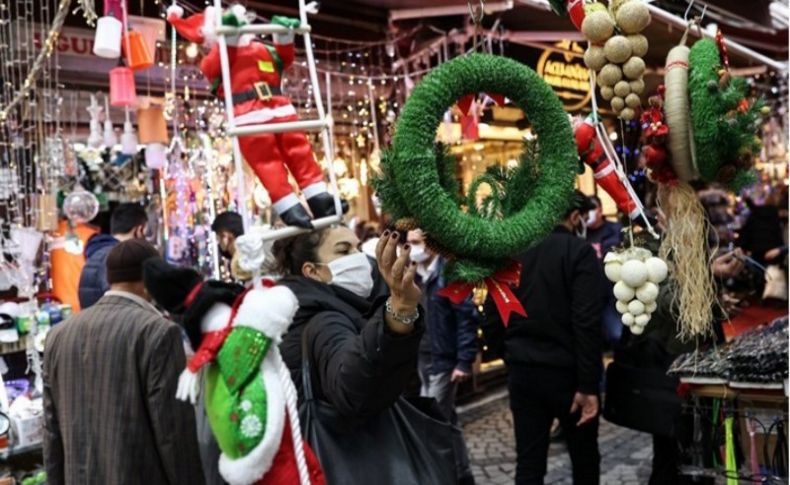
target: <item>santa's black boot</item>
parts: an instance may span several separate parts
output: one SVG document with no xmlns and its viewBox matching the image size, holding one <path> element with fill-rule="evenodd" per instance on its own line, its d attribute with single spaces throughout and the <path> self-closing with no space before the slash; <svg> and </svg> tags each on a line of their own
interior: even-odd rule
<svg viewBox="0 0 790 485">
<path fill-rule="evenodd" d="M 323 192 L 315 195 L 307 199 L 308 204 L 313 215 L 317 219 L 336 215 L 335 204 L 334 197 L 327 192 Z M 341 209 L 345 215 L 349 208 L 347 201 L 341 199 Z"/>
<path fill-rule="evenodd" d="M 313 225 L 309 215 L 301 204 L 298 204 L 293 206 L 279 215 L 282 220 L 286 225 L 299 227 L 307 229 L 312 229 Z"/>
</svg>

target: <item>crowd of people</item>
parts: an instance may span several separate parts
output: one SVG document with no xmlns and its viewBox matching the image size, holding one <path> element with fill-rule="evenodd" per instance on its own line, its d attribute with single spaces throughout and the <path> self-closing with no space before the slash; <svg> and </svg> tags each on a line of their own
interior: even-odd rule
<svg viewBox="0 0 790 485">
<path fill-rule="evenodd" d="M 298 309 L 279 347 L 303 405 L 306 396 L 325 405 L 317 419 L 342 423 L 337 441 L 345 453 L 316 449 L 326 483 L 475 483 L 455 409 L 458 386 L 472 376 L 478 353 L 478 327 L 493 328 L 508 370 L 508 388 L 517 448 L 516 484 L 543 484 L 553 426 L 560 425 L 572 461 L 574 483 L 599 483 L 598 428 L 604 388 L 603 354 L 614 349 L 614 360 L 623 366 L 665 373 L 673 359 L 689 347 L 677 339 L 671 284 L 662 285 L 656 313 L 642 336 L 625 330 L 615 309 L 611 285 L 603 276 L 603 256 L 623 241 L 622 225 L 604 218 L 601 200 L 578 192 L 552 233 L 518 257 L 523 269 L 515 293 L 528 316 L 514 315 L 505 328 L 491 303 L 481 313 L 471 299 L 457 306 L 439 294 L 447 284 L 442 271 L 447 261 L 426 245 L 427 234 L 418 229 L 404 234 L 389 228 L 380 233 L 365 223 L 357 233 L 341 225 L 275 242 L 271 270 L 298 299 Z M 171 484 L 224 483 L 217 470 L 220 451 L 207 424 L 200 400 L 195 407 L 176 399 L 179 376 L 192 349 L 176 314 L 162 310 L 188 307 L 155 300 L 145 282 L 146 261 L 161 259 L 158 251 L 144 239 L 145 211 L 137 204 L 123 204 L 112 213 L 111 234 L 95 236 L 87 245 L 85 266 L 80 283 L 81 312 L 50 331 L 44 356 L 45 460 L 49 484 Z M 753 208 L 743 248 L 712 255 L 711 272 L 724 281 L 743 272 L 747 252 L 760 263 L 778 262 L 787 256 L 787 244 L 775 230 L 779 217 L 776 208 Z M 677 437 L 655 433 L 652 484 L 684 483 L 678 472 Z M 244 229 L 238 214 L 223 213 L 213 223 L 222 256 L 231 262 Z M 398 425 L 422 428 L 422 446 L 412 451 L 397 445 Z"/>
</svg>

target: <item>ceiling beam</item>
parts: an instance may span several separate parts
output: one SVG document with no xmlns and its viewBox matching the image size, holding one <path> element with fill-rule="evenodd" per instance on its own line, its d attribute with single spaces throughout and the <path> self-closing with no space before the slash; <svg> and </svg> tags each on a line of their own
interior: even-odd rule
<svg viewBox="0 0 790 485">
<path fill-rule="evenodd" d="M 389 17 L 391 22 L 408 19 L 438 17 L 447 16 L 456 16 L 461 15 L 465 16 L 470 14 L 469 5 L 463 5 L 413 8 L 407 9 L 394 9 L 390 10 Z M 484 10 L 486 14 L 490 14 L 498 12 L 510 10 L 515 6 L 512 0 L 502 2 L 497 2 L 489 3 L 481 2 L 484 6 Z"/>
<path fill-rule="evenodd" d="M 724 41 L 730 52 L 734 52 L 751 60 L 760 63 L 765 64 L 772 68 L 782 72 L 787 72 L 788 68 L 788 63 L 775 60 L 732 40 L 725 38 Z M 687 29 L 687 24 L 682 17 L 673 14 L 659 7 L 652 3 L 647 4 L 652 16 L 663 23 L 676 27 L 682 30 Z M 716 36 L 702 29 L 702 37 L 713 38 Z M 699 29 L 690 29 L 689 33 L 695 36 L 699 36 Z"/>
</svg>

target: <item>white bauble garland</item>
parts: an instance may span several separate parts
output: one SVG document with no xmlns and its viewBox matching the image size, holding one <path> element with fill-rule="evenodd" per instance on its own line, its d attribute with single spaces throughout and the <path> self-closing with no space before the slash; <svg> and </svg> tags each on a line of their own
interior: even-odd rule
<svg viewBox="0 0 790 485">
<path fill-rule="evenodd" d="M 649 250 L 638 247 L 631 247 L 627 249 L 611 251 L 604 256 L 604 271 L 608 279 L 614 283 L 613 294 L 617 300 L 615 304 L 617 310 L 621 315 L 621 322 L 630 328 L 631 332 L 636 335 L 641 334 L 650 320 L 652 314 L 657 308 L 656 300 L 659 292 L 659 285 L 668 275 L 667 265 L 664 260 L 653 255 Z"/>
</svg>

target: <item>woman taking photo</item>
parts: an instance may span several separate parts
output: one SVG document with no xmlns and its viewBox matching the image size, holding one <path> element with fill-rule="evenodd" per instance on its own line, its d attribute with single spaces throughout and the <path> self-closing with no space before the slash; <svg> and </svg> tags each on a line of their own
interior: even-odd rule
<svg viewBox="0 0 790 485">
<path fill-rule="evenodd" d="M 370 259 L 359 250 L 359 240 L 349 228 L 334 227 L 275 242 L 274 253 L 284 278 L 279 283 L 291 289 L 299 300 L 299 308 L 280 348 L 298 389 L 305 436 L 317 454 L 329 484 L 366 484 L 375 479 L 378 485 L 405 483 L 456 484 L 451 426 L 430 417 L 400 397 L 416 367 L 419 342 L 424 330 L 422 312 L 418 305 L 422 294 L 414 282 L 416 267 L 409 259 L 410 248 L 405 244 L 398 255 L 399 233 L 385 231 L 376 248 L 378 272 L 373 271 Z M 371 295 L 374 285 L 373 272 L 386 283 L 390 294 L 379 297 Z"/>
</svg>

